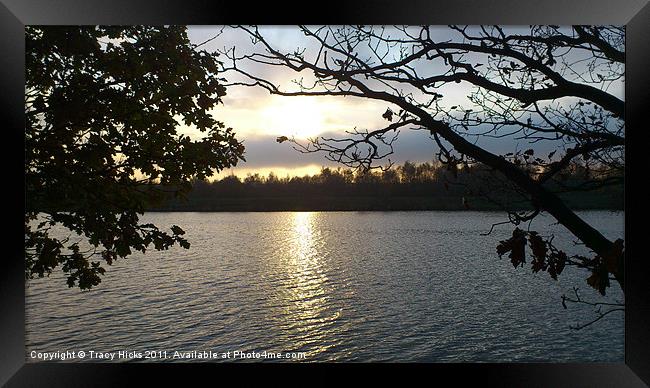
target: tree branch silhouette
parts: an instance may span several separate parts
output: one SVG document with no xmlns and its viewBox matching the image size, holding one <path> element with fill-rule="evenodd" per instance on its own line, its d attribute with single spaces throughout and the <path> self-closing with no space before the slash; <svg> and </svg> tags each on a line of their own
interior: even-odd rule
<svg viewBox="0 0 650 388">
<path fill-rule="evenodd" d="M 479 163 L 501 174 L 529 199 L 534 209 L 549 213 L 595 254 L 595 258 L 582 264 L 592 273 L 590 284 L 602 293 L 609 284 L 608 277 L 611 273 L 624 291 L 625 287 L 622 240 L 612 241 L 582 219 L 549 187 L 553 177 L 572 165 L 582 163 L 606 176 L 624 168 L 624 101 L 607 89 L 624 78 L 624 29 L 615 27 L 585 27 L 531 26 L 527 34 L 509 33 L 499 26 L 448 26 L 448 34 L 439 34 L 428 26 L 394 26 L 390 28 L 366 26 L 320 27 L 298 26 L 308 43 L 318 48 L 311 53 L 303 49 L 285 53 L 267 39 L 257 27 L 236 26 L 250 37 L 257 50 L 247 54 L 237 54 L 235 49 L 222 51 L 228 60 L 224 70 L 249 79 L 238 84 L 263 87 L 272 94 L 287 96 L 351 96 L 385 102 L 401 123 L 411 122 L 431 134 L 439 149 L 439 159 L 452 167 Z M 330 160 L 345 161 L 345 165 L 368 169 L 388 155 L 377 152 L 383 135 L 397 128 L 393 124 L 383 129 L 357 133 L 358 139 L 314 139 L 301 149 L 325 151 Z M 510 155 L 497 155 L 469 140 L 471 136 L 510 137 L 534 142 L 553 141 L 560 145 L 546 158 L 536 157 L 532 149 Z M 270 80 L 244 69 L 251 64 L 284 68 L 310 76 L 310 81 L 296 80 L 297 90 L 288 90 Z M 444 105 L 443 86 L 464 83 L 475 88 L 468 98 L 473 105 L 468 108 Z M 357 154 L 349 151 L 359 144 L 369 146 L 369 153 Z M 535 214 L 511 217 L 511 221 L 533 218 Z M 564 260 L 560 254 L 552 260 Z"/>
</svg>

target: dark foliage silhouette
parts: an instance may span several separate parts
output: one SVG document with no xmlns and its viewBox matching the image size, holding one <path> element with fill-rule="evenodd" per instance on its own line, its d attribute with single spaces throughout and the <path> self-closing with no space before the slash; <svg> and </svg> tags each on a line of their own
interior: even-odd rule
<svg viewBox="0 0 650 388">
<path fill-rule="evenodd" d="M 507 203 L 508 209 L 531 210 L 529 201 L 508 185 L 501 185 L 497 190 L 494 186 L 495 173 L 488 168 L 477 163 L 453 172 L 439 162 L 418 164 L 408 161 L 384 171 L 356 171 L 349 169 L 323 167 L 320 172 L 312 176 L 277 177 L 273 172 L 266 176 L 251 174 L 242 179 L 233 175 L 212 181 L 196 181 L 187 197 L 168 201 L 153 210 L 196 211 L 290 211 L 305 210 L 309 211 L 348 210 L 505 210 L 500 204 Z M 560 196 L 573 209 L 623 209 L 622 185 L 607 186 L 585 192 L 563 192 L 565 185 L 576 185 L 593 180 L 585 177 L 583 169 L 576 165 L 573 170 L 567 172 L 558 184 L 549 184 L 549 188 Z M 483 194 L 490 191 L 490 199 Z"/>
<path fill-rule="evenodd" d="M 219 63 L 214 56 L 195 48 L 188 39 L 185 27 L 27 27 L 26 31 L 25 152 L 26 198 L 25 233 L 26 277 L 45 276 L 59 265 L 66 274 L 68 285 L 86 289 L 101 283 L 102 262 L 109 265 L 135 251 L 143 252 L 151 246 L 160 251 L 177 243 L 186 248 L 190 245 L 183 237 L 184 231 L 174 224 L 168 233 L 154 225 L 139 223 L 139 216 L 147 206 L 189 192 L 191 179 L 207 177 L 217 170 L 235 165 L 243 153 L 243 145 L 235 139 L 233 130 L 216 120 L 206 111 L 220 102 L 226 91 L 218 72 Z M 205 135 L 199 141 L 177 133 L 179 122 L 197 127 Z M 71 232 L 64 239 L 52 237 L 52 229 L 59 226 Z"/>
</svg>

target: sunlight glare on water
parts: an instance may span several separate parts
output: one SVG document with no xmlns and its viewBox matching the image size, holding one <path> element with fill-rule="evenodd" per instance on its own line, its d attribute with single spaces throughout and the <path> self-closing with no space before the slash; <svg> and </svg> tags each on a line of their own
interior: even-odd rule
<svg viewBox="0 0 650 388">
<path fill-rule="evenodd" d="M 584 282 L 587 274 L 569 266 L 556 282 L 544 272 L 532 274 L 529 263 L 515 270 L 507 257 L 499 259 L 494 247 L 512 233 L 512 225 L 499 225 L 490 236 L 482 236 L 493 223 L 503 221 L 504 214 L 481 212 L 280 212 L 276 213 L 147 213 L 142 220 L 164 227 L 176 224 L 184 228 L 192 247 L 188 250 L 175 247 L 167 251 L 136 254 L 109 267 L 101 285 L 86 292 L 67 287 L 60 270 L 48 278 L 28 281 L 26 292 L 26 351 L 88 350 L 103 351 L 184 351 L 305 352 L 305 361 L 390 361 L 469 362 L 547 361 L 560 362 L 623 362 L 624 335 L 623 314 L 615 313 L 581 331 L 569 327 L 595 318 L 593 308 L 570 304 L 566 310 L 561 305 L 561 295 L 578 286 L 584 299 L 620 302 L 624 296 L 615 283 L 604 300 Z M 623 238 L 623 212 L 581 212 L 582 217 L 610 238 Z M 553 233 L 557 245 L 575 253 L 585 253 L 569 234 L 544 215 L 530 227 L 543 233 Z"/>
</svg>

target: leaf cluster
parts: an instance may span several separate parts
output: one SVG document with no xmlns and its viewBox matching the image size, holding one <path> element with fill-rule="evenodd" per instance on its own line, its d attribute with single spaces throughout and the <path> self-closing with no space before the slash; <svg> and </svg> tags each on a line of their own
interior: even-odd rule
<svg viewBox="0 0 650 388">
<path fill-rule="evenodd" d="M 86 289 L 98 284 L 104 271 L 96 257 L 109 264 L 136 251 L 144 252 L 151 244 L 156 249 L 166 249 L 176 243 L 189 248 L 181 227 L 172 227 L 170 234 L 153 225 L 139 223 L 139 217 L 147 206 L 160 202 L 171 196 L 182 196 L 191 189 L 191 179 L 202 179 L 243 159 L 244 146 L 235 137 L 234 131 L 215 119 L 210 111 L 222 101 L 225 92 L 216 55 L 195 48 L 190 42 L 184 26 L 27 26 L 26 31 L 25 147 L 26 209 L 26 277 L 43 276 L 59 265 L 68 276 L 68 285 Z M 51 230 L 56 224 L 82 237 L 76 240 L 53 237 Z M 177 132 L 181 124 L 201 134 L 197 139 Z M 81 241 L 89 248 L 82 252 Z"/>
</svg>

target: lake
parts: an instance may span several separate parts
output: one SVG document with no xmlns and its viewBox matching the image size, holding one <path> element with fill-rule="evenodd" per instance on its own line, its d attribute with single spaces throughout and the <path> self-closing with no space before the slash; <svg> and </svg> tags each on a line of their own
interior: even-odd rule
<svg viewBox="0 0 650 388">
<path fill-rule="evenodd" d="M 507 219 L 505 213 L 420 211 L 414 212 L 152 213 L 144 214 L 143 220 L 165 228 L 175 223 L 184 229 L 192 247 L 139 253 L 105 267 L 107 271 L 100 285 L 88 291 L 68 288 L 58 268 L 50 277 L 26 282 L 26 347 L 28 359 L 31 351 L 168 352 L 279 352 L 302 354 L 298 361 L 520 362 L 624 362 L 624 315 L 618 311 L 579 331 L 569 327 L 596 319 L 593 307 L 569 303 L 566 310 L 561 303 L 562 294 L 573 295 L 572 286 L 578 286 L 584 300 L 623 302 L 623 295 L 615 281 L 604 299 L 586 284 L 587 273 L 568 266 L 556 282 L 546 272 L 532 273 L 528 258 L 525 267 L 514 269 L 506 255 L 500 260 L 495 249 L 499 241 L 511 236 L 513 225 L 499 225 L 489 236 L 482 236 L 493 224 Z M 610 239 L 623 238 L 623 212 L 592 211 L 579 214 Z M 574 244 L 574 238 L 548 216 L 539 216 L 530 229 L 555 234 L 555 244 L 573 253 L 587 253 L 584 247 Z"/>
</svg>

